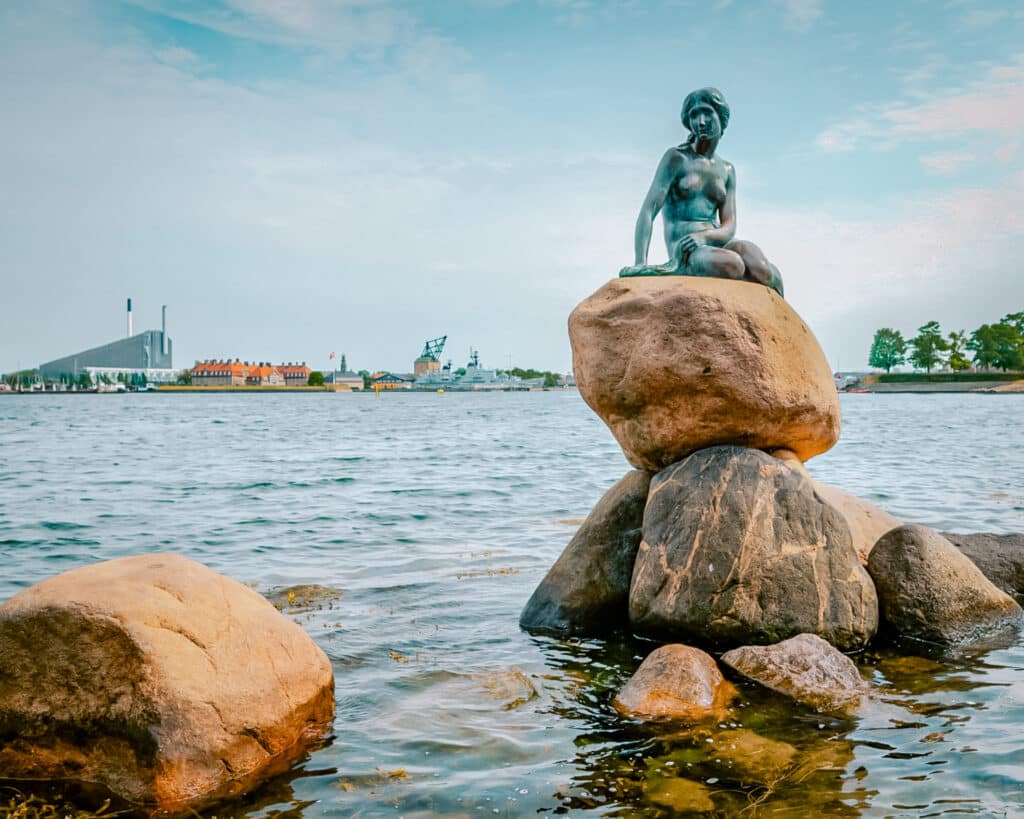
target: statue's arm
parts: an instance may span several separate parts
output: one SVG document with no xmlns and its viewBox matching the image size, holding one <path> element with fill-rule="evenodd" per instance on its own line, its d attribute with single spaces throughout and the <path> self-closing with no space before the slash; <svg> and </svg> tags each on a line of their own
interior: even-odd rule
<svg viewBox="0 0 1024 819">
<path fill-rule="evenodd" d="M 635 228 L 635 264 L 639 266 L 646 265 L 654 219 L 662 209 L 675 173 L 677 161 L 677 150 L 669 149 L 661 160 L 649 190 L 638 215 Z"/>
<path fill-rule="evenodd" d="M 730 164 L 726 179 L 726 198 L 719 210 L 719 225 L 701 234 L 706 244 L 717 246 L 723 246 L 734 238 L 736 231 L 736 181 L 734 168 Z"/>
</svg>

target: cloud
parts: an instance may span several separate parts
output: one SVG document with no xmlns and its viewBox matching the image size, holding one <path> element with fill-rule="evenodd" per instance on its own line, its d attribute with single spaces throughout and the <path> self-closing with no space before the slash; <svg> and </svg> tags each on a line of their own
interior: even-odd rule
<svg viewBox="0 0 1024 819">
<path fill-rule="evenodd" d="M 816 141 L 820 149 L 830 152 L 854 150 L 866 142 L 880 143 L 884 147 L 891 147 L 901 142 L 960 138 L 975 133 L 1016 137 L 1024 128 L 1024 54 L 1007 63 L 988 67 L 981 78 L 965 88 L 934 92 L 930 98 L 914 103 L 894 101 L 871 106 L 862 106 L 851 118 L 831 125 L 820 133 Z"/>
<path fill-rule="evenodd" d="M 784 11 L 784 26 L 790 30 L 800 32 L 808 31 L 822 14 L 822 0 L 780 0 Z"/>
<path fill-rule="evenodd" d="M 292 48 L 314 49 L 343 59 L 357 53 L 364 57 L 415 44 L 425 33 L 415 16 L 385 0 L 230 0 L 126 0 L 153 13 L 238 38 Z"/>
<path fill-rule="evenodd" d="M 826 203 L 814 210 L 780 210 L 756 201 L 746 204 L 739 234 L 758 243 L 782 271 L 789 300 L 811 326 L 833 361 L 841 353 L 845 368 L 864 366 L 873 329 L 888 323 L 909 331 L 934 317 L 946 325 L 964 326 L 994 320 L 1008 311 L 1007 305 L 1024 305 L 1024 281 L 1017 275 L 1019 247 L 1024 238 L 1024 174 L 1018 172 L 994 187 L 961 187 L 937 196 L 890 199 L 883 215 L 867 214 L 861 219 L 840 218 L 837 207 Z"/>
<path fill-rule="evenodd" d="M 941 174 L 952 174 L 964 167 L 975 163 L 979 160 L 971 151 L 950 151 L 946 152 L 936 152 L 919 156 L 919 161 L 924 168 L 931 172 Z"/>
</svg>

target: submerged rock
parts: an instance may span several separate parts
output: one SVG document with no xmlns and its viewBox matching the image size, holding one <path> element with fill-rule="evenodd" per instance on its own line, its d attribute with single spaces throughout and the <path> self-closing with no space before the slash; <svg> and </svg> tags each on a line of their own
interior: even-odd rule
<svg viewBox="0 0 1024 819">
<path fill-rule="evenodd" d="M 697 450 L 722 443 L 767 450 L 788 448 L 803 461 L 829 449 L 839 437 L 840 419 L 838 397 L 827 361 L 813 334 L 790 306 L 771 289 L 746 282 L 686 276 L 613 279 L 577 306 L 568 320 L 574 372 L 581 396 L 608 425 L 633 466 L 652 471 L 663 469 Z"/>
<path fill-rule="evenodd" d="M 277 610 L 292 614 L 332 608 L 335 601 L 339 600 L 342 594 L 340 590 L 317 584 L 302 584 L 273 590 L 266 594 L 267 599 Z"/>
<path fill-rule="evenodd" d="M 903 636 L 941 643 L 955 643 L 974 638 L 1018 620 L 1022 612 L 1018 603 L 990 582 L 973 562 L 938 532 L 922 526 L 908 525 L 890 531 L 881 538 L 871 552 L 868 569 L 877 587 L 882 620 L 890 629 Z"/>
<path fill-rule="evenodd" d="M 647 657 L 613 701 L 616 708 L 625 713 L 644 718 L 668 718 L 695 721 L 709 717 L 720 718 L 724 716 L 729 702 L 737 693 L 733 685 L 725 680 L 712 657 L 699 649 L 679 644 L 659 647 Z"/>
<path fill-rule="evenodd" d="M 641 525 L 651 477 L 649 473 L 633 470 L 605 493 L 528 601 L 520 617 L 520 627 L 530 631 L 549 632 L 563 635 L 601 633 L 627 625 L 627 601 L 635 556 L 641 537 Z"/>
<path fill-rule="evenodd" d="M 821 638 L 812 634 L 801 634 L 771 646 L 744 646 L 722 654 L 722 662 L 761 685 L 821 711 L 852 711 L 870 691 L 852 660 Z"/>
<path fill-rule="evenodd" d="M 942 533 L 946 538 L 973 562 L 992 583 L 1008 594 L 1024 595 L 1024 534 L 996 534 L 982 533 L 974 534 Z"/>
<path fill-rule="evenodd" d="M 66 780 L 98 784 L 131 803 L 157 811 L 187 811 L 212 800 L 240 794 L 292 764 L 311 743 L 319 742 L 334 718 L 333 673 L 328 659 L 304 632 L 257 593 L 193 561 L 170 553 L 120 558 L 66 572 L 19 593 L 0 607 L 0 777 L 13 779 Z"/>
<path fill-rule="evenodd" d="M 843 649 L 863 646 L 876 631 L 878 614 L 874 587 L 854 551 L 848 526 L 840 513 L 816 494 L 809 477 L 760 451 L 735 447 L 717 447 L 700 451 L 654 477 L 644 515 L 643 540 L 637 554 L 629 598 L 630 621 L 638 631 L 671 638 L 679 637 L 728 647 L 753 643 L 774 643 L 799 633 L 816 633 Z"/>
</svg>

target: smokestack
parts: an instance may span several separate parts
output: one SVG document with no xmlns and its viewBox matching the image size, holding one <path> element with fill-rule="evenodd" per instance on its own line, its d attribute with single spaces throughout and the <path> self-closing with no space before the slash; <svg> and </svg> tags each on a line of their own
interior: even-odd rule
<svg viewBox="0 0 1024 819">
<path fill-rule="evenodd" d="M 166 356 L 168 352 L 166 325 L 167 306 L 162 304 L 162 322 L 161 343 L 162 355 Z"/>
<path fill-rule="evenodd" d="M 132 303 L 131 298 L 127 298 L 127 336 L 130 337 L 133 335 L 132 315 Z"/>
</svg>

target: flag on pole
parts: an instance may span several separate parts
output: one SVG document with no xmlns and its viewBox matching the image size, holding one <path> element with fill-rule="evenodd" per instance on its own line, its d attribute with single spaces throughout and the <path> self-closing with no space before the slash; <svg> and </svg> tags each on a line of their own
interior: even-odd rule
<svg viewBox="0 0 1024 819">
<path fill-rule="evenodd" d="M 331 352 L 329 356 L 329 360 L 330 358 L 331 360 L 335 358 L 335 353 L 333 352 Z"/>
</svg>

